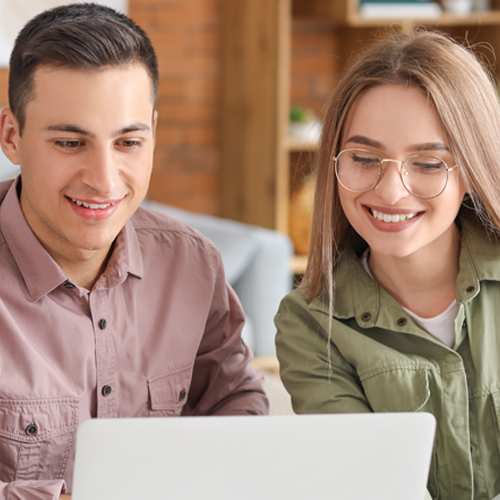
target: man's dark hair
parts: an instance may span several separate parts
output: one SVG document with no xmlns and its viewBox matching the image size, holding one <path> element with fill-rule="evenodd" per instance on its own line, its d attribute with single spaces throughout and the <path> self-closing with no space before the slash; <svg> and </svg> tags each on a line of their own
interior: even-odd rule
<svg viewBox="0 0 500 500">
<path fill-rule="evenodd" d="M 108 67 L 127 67 L 135 63 L 143 63 L 151 78 L 153 105 L 157 102 L 159 79 L 157 58 L 147 34 L 129 18 L 111 8 L 93 3 L 64 5 L 45 11 L 31 19 L 18 34 L 10 59 L 9 86 L 9 104 L 19 124 L 21 134 L 25 123 L 27 103 L 34 97 L 34 72 L 40 66 L 81 70 L 96 70 Z"/>
</svg>

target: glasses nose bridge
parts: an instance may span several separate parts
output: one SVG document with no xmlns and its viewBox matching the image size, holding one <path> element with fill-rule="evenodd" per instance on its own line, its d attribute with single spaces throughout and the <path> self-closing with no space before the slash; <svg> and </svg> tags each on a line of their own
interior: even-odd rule
<svg viewBox="0 0 500 500">
<path fill-rule="evenodd" d="M 382 166 L 386 163 L 388 162 L 391 163 L 398 163 L 401 170 L 402 165 L 404 164 L 406 160 L 400 160 L 392 159 L 386 158 L 388 159 L 381 159 L 380 162 Z"/>
<path fill-rule="evenodd" d="M 397 171 L 401 182 L 406 191 L 410 192 L 405 182 L 403 168 L 403 166 L 406 160 L 400 160 L 387 158 L 385 159 L 380 159 L 380 172 L 379 177 L 376 184 L 378 185 L 381 180 L 386 172 L 384 165 L 386 163 L 397 163 L 398 167 Z"/>
</svg>

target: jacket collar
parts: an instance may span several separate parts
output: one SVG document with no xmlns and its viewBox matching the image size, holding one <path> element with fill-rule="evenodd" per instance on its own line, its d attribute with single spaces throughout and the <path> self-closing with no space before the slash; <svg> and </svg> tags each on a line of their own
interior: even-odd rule
<svg viewBox="0 0 500 500">
<path fill-rule="evenodd" d="M 1 231 L 17 265 L 28 290 L 31 299 L 35 302 L 62 284 L 69 281 L 68 277 L 41 244 L 31 229 L 25 218 L 21 208 L 17 192 L 20 176 L 10 186 L 0 206 L 0 225 Z M 143 273 L 143 264 L 140 246 L 137 235 L 130 220 L 116 238 L 112 255 L 104 272 L 98 280 L 94 288 L 109 288 L 118 284 L 125 280 L 128 273 L 141 277 Z M 82 289 L 81 294 L 87 293 Z"/>
<path fill-rule="evenodd" d="M 404 311 L 398 302 L 375 282 L 364 270 L 358 258 L 367 244 L 354 244 L 344 254 L 335 273 L 334 309 L 333 314 L 334 318 L 343 319 L 356 318 L 362 327 L 372 327 L 386 322 L 394 323 L 395 310 L 404 315 Z M 479 293 L 481 281 L 486 280 L 500 281 L 500 262 L 499 253 L 500 247 L 498 242 L 489 238 L 484 229 L 476 224 L 465 221 L 462 228 L 461 246 L 459 263 L 460 269 L 457 281 L 456 297 L 459 303 L 464 303 L 470 301 Z M 312 300 L 309 307 L 313 310 L 328 314 L 328 304 L 327 293 L 323 294 Z M 370 318 L 362 322 L 361 317 L 368 318 L 368 314 Z"/>
</svg>

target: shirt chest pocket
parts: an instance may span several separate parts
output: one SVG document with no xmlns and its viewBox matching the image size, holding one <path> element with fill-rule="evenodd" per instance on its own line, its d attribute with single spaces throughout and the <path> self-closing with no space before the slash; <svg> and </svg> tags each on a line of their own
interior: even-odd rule
<svg viewBox="0 0 500 500">
<path fill-rule="evenodd" d="M 430 393 L 428 375 L 427 370 L 423 369 L 416 370 L 396 368 L 373 374 L 364 377 L 360 377 L 362 385 L 370 405 L 374 412 L 411 412 L 421 410 L 432 411 L 428 404 L 430 399 Z"/>
<path fill-rule="evenodd" d="M 192 376 L 193 364 L 178 370 L 158 376 L 148 380 L 150 403 L 149 417 L 180 416 L 183 408 L 188 399 L 189 392 Z"/>
<path fill-rule="evenodd" d="M 10 400 L 0 399 L 0 454 L 2 465 L 0 469 L 0 480 L 6 482 L 17 480 L 62 479 L 78 424 L 79 412 L 77 399 L 37 400 Z"/>
<path fill-rule="evenodd" d="M 433 413 L 428 371 L 424 368 L 414 369 L 395 368 L 377 372 L 361 378 L 361 382 L 367 398 L 371 407 L 374 412 L 404 412 L 425 411 Z M 428 488 L 432 498 L 439 498 L 438 479 L 437 480 L 438 463 L 437 446 L 434 447 L 431 469 L 429 477 Z"/>
<path fill-rule="evenodd" d="M 493 414 L 493 429 L 490 435 L 496 435 L 498 446 L 500 452 L 500 392 L 496 391 L 491 394 L 491 398 L 492 404 L 491 406 Z M 483 424 L 483 427 L 486 427 L 486 424 Z"/>
</svg>

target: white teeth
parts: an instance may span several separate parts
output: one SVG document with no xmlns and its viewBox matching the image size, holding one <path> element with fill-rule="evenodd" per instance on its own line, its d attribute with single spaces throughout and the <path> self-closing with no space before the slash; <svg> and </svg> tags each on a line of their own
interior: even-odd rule
<svg viewBox="0 0 500 500">
<path fill-rule="evenodd" d="M 413 213 L 409 214 L 385 214 L 372 209 L 371 211 L 374 218 L 386 222 L 391 222 L 391 223 L 410 220 L 418 215 L 418 212 Z"/>
<path fill-rule="evenodd" d="M 108 204 L 90 204 L 71 198 L 71 200 L 79 206 L 82 206 L 86 208 L 95 209 L 103 209 L 107 208 L 112 205 L 114 205 L 114 203 Z"/>
</svg>

